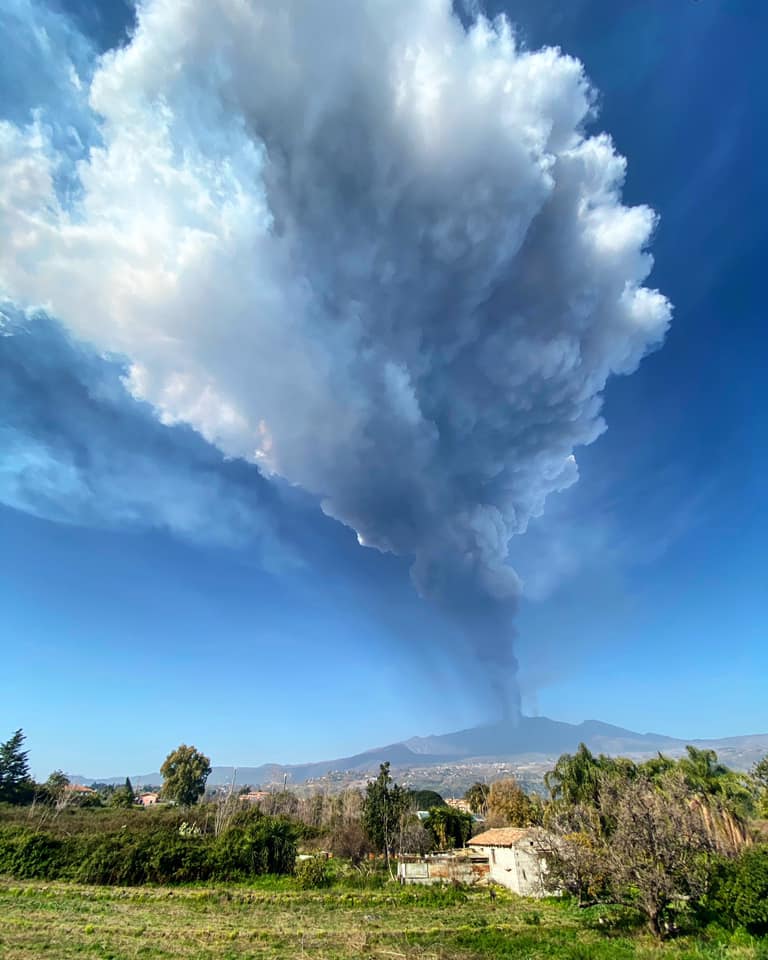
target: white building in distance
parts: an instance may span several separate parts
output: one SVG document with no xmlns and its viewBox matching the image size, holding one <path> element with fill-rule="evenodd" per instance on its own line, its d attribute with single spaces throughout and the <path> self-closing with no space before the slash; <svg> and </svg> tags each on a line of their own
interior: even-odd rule
<svg viewBox="0 0 768 960">
<path fill-rule="evenodd" d="M 541 829 L 536 827 L 520 828 L 505 827 L 487 830 L 475 836 L 468 841 L 468 847 L 482 853 L 488 857 L 490 869 L 490 879 L 522 896 L 535 897 L 543 897 L 550 893 L 545 885 L 546 865 L 541 850 Z"/>
</svg>

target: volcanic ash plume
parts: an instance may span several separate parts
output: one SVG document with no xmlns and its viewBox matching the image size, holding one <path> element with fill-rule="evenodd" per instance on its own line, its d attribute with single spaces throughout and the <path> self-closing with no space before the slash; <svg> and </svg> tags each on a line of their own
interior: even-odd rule
<svg viewBox="0 0 768 960">
<path fill-rule="evenodd" d="M 30 127 L 0 126 L 2 243 L 0 282 L 19 303 L 46 303 L 78 336 L 131 359 L 130 390 L 152 403 L 165 423 L 188 422 L 228 455 L 246 458 L 318 496 L 325 512 L 357 531 L 359 543 L 413 559 L 413 583 L 458 621 L 500 686 L 507 686 L 515 665 L 507 645 L 519 580 L 507 561 L 507 542 L 543 509 L 546 497 L 578 479 L 574 450 L 602 433 L 601 393 L 610 374 L 628 374 L 663 337 L 671 314 L 664 296 L 642 286 L 653 264 L 645 249 L 655 224 L 651 209 L 620 204 L 625 164 L 606 135 L 586 136 L 594 99 L 580 63 L 556 50 L 522 51 L 507 21 L 479 21 L 465 31 L 446 0 L 348 0 L 261 2 L 242 0 L 150 0 L 139 7 L 138 27 L 129 45 L 104 57 L 90 81 L 75 77 L 93 117 L 96 144 L 68 173 L 77 189 L 56 192 L 65 163 L 40 116 Z"/>
</svg>

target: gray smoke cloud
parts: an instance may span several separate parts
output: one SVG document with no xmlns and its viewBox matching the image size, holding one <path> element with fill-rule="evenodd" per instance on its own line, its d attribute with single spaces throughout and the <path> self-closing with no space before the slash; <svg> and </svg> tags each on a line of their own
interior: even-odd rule
<svg viewBox="0 0 768 960">
<path fill-rule="evenodd" d="M 507 21 L 478 19 L 465 31 L 447 0 L 395 0 L 248 2 L 244 0 L 148 0 L 138 8 L 138 26 L 130 44 L 105 56 L 83 89 L 102 138 L 79 162 L 77 199 L 64 202 L 54 189 L 59 156 L 42 120 L 0 126 L 0 214 L 5 225 L 0 258 L 0 284 L 20 303 L 43 303 L 81 337 L 132 359 L 127 384 L 135 396 L 152 404 L 165 424 L 188 423 L 229 456 L 245 458 L 320 498 L 324 512 L 354 529 L 363 545 L 411 558 L 414 585 L 455 617 L 501 689 L 512 690 L 511 616 L 522 585 L 507 559 L 508 542 L 542 511 L 547 497 L 578 479 L 574 451 L 602 433 L 601 394 L 610 375 L 631 373 L 667 331 L 671 307 L 662 295 L 643 286 L 653 264 L 647 248 L 654 226 L 653 211 L 621 204 L 625 163 L 606 134 L 588 135 L 595 100 L 581 64 L 556 49 L 521 50 Z"/>
</svg>

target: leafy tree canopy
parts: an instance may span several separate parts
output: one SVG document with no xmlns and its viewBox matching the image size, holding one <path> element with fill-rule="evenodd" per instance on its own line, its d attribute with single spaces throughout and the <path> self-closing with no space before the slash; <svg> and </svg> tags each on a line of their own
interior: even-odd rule
<svg viewBox="0 0 768 960">
<path fill-rule="evenodd" d="M 447 806 L 442 796 L 434 790 L 414 790 L 409 792 L 411 805 L 414 810 L 428 810 L 433 807 Z"/>
<path fill-rule="evenodd" d="M 488 795 L 487 808 L 490 815 L 499 819 L 512 826 L 523 827 L 533 825 L 540 821 L 540 807 L 527 795 L 514 778 L 506 778 L 492 784 Z"/>
<path fill-rule="evenodd" d="M 194 747 L 183 744 L 167 756 L 160 771 L 164 779 L 162 790 L 163 797 L 184 806 L 190 806 L 196 803 L 204 793 L 206 781 L 211 772 L 211 760 Z"/>
<path fill-rule="evenodd" d="M 768 789 L 768 755 L 765 756 L 752 767 L 752 775 L 758 784 L 763 789 Z"/>
<path fill-rule="evenodd" d="M 470 814 L 447 806 L 441 806 L 430 809 L 425 825 L 435 844 L 441 850 L 464 847 L 471 834 L 472 824 L 472 818 Z"/>
<path fill-rule="evenodd" d="M 483 814 L 487 813 L 488 799 L 490 789 L 488 785 L 477 780 L 464 794 L 464 798 L 474 813 Z"/>
<path fill-rule="evenodd" d="M 44 785 L 47 791 L 53 796 L 57 796 L 63 793 L 64 789 L 70 785 L 70 780 L 62 770 L 54 770 L 49 776 Z"/>
</svg>

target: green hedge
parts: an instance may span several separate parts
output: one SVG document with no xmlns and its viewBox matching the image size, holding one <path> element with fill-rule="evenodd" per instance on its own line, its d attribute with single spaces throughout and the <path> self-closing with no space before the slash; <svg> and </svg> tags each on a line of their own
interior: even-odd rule
<svg viewBox="0 0 768 960">
<path fill-rule="evenodd" d="M 705 918 L 731 928 L 742 927 L 752 934 L 758 936 L 768 935 L 768 846 L 762 845 L 746 849 L 736 860 L 724 860 L 715 865 L 712 876 L 710 888 L 704 904 Z"/>
<path fill-rule="evenodd" d="M 254 816 L 236 824 L 216 838 L 210 835 L 182 836 L 175 825 L 162 826 L 151 831 L 126 829 L 98 834 L 58 837 L 44 831 L 33 831 L 26 827 L 8 826 L 0 829 L 0 873 L 16 877 L 47 880 L 62 879 L 98 884 L 137 885 L 148 883 L 169 884 L 210 880 L 240 880 L 266 873 L 285 874 L 293 871 L 296 853 L 296 835 L 292 824 L 279 818 Z"/>
</svg>

